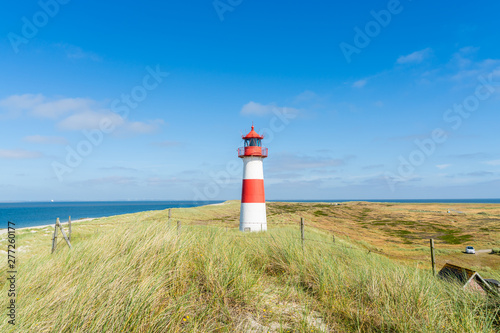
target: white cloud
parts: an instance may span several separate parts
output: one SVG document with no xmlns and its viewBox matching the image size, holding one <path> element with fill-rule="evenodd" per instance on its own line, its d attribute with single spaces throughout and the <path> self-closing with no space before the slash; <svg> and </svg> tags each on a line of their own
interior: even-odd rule
<svg viewBox="0 0 500 333">
<path fill-rule="evenodd" d="M 33 95 L 35 94 L 25 94 L 23 95 L 13 95 L 6 98 L 0 100 L 0 109 L 6 111 L 7 115 L 16 117 L 20 115 L 25 111 L 30 110 L 37 105 L 43 102 L 44 98 L 42 94 Z"/>
<path fill-rule="evenodd" d="M 37 105 L 43 102 L 44 98 L 42 94 L 25 94 L 23 95 L 13 95 L 6 98 L 0 101 L 0 106 L 7 109 L 23 110 L 27 110 L 32 108 Z"/>
<path fill-rule="evenodd" d="M 462 48 L 457 52 L 453 54 L 451 62 L 458 66 L 460 68 L 468 67 L 472 64 L 472 60 L 469 57 L 474 55 L 480 49 L 477 47 L 467 46 L 469 47 L 464 47 Z"/>
<path fill-rule="evenodd" d="M 265 105 L 251 101 L 249 103 L 245 104 L 242 108 L 240 113 L 243 115 L 255 115 L 260 116 L 268 114 L 272 112 L 274 105 L 271 104 Z"/>
<path fill-rule="evenodd" d="M 0 108 L 6 109 L 8 112 L 17 114 L 24 112 L 32 116 L 59 120 L 57 126 L 60 130 L 77 131 L 81 130 L 98 129 L 102 120 L 106 119 L 116 128 L 118 133 L 125 133 L 142 134 L 155 132 L 164 122 L 160 119 L 143 122 L 139 121 L 129 121 L 108 109 L 103 107 L 103 103 L 91 99 L 83 98 L 62 98 L 50 100 L 41 94 L 27 94 L 23 95 L 14 95 L 6 98 L 0 101 Z M 34 136 L 25 139 L 24 141 L 40 143 L 56 143 L 54 137 L 48 138 Z"/>
<path fill-rule="evenodd" d="M 414 52 L 410 54 L 405 56 L 401 56 L 397 59 L 397 63 L 399 64 L 414 63 L 420 63 L 431 55 L 432 51 L 432 49 L 431 48 L 427 48 L 422 50 Z"/>
<path fill-rule="evenodd" d="M 64 44 L 60 43 L 55 45 L 65 51 L 67 57 L 70 59 L 89 59 L 93 61 L 101 61 L 102 59 L 99 55 L 93 52 L 87 51 L 85 51 L 81 48 L 77 46 L 68 44 Z"/>
<path fill-rule="evenodd" d="M 57 118 L 65 114 L 73 112 L 81 112 L 92 109 L 91 108 L 95 102 L 89 99 L 79 98 L 66 98 L 50 101 L 46 97 L 41 94 L 26 94 L 22 95 L 14 95 L 6 98 L 0 101 L 0 107 L 12 113 L 28 112 L 29 114 L 44 118 Z"/>
<path fill-rule="evenodd" d="M 457 81 L 472 80 L 476 82 L 479 76 L 491 76 L 496 79 L 500 73 L 500 59 L 491 59 L 489 58 L 481 60 L 476 60 L 476 54 L 479 48 L 471 47 L 465 47 L 454 53 L 450 61 L 447 66 L 455 73 L 449 76 L 453 80 Z"/>
<path fill-rule="evenodd" d="M 73 185 L 78 186 L 95 186 L 124 185 L 137 185 L 137 178 L 135 177 L 110 176 L 108 177 L 94 178 L 76 182 L 73 183 Z"/>
<path fill-rule="evenodd" d="M 80 113 L 77 113 L 66 118 L 58 123 L 58 128 L 62 130 L 74 131 L 83 130 L 99 129 L 102 121 L 106 120 L 107 123 L 111 123 L 116 129 L 116 133 L 119 135 L 136 134 L 144 134 L 156 132 L 164 122 L 164 121 L 160 119 L 144 122 L 138 121 L 127 121 L 115 113 L 105 110 L 98 111 L 88 111 Z"/>
<path fill-rule="evenodd" d="M 251 101 L 249 103 L 245 104 L 242 108 L 240 112 L 241 115 L 247 115 L 264 116 L 273 113 L 273 111 L 278 111 L 284 113 L 293 114 L 297 115 L 300 111 L 298 109 L 286 107 L 278 107 L 273 103 L 265 105 Z"/>
<path fill-rule="evenodd" d="M 162 119 L 156 119 L 156 120 L 145 122 L 140 122 L 138 121 L 126 123 L 122 129 L 129 133 L 144 134 L 156 132 L 159 128 L 159 127 L 165 123 Z"/>
<path fill-rule="evenodd" d="M 447 168 L 451 166 L 451 164 L 442 164 L 440 165 L 436 165 L 437 168 L 442 170 Z"/>
<path fill-rule="evenodd" d="M 23 138 L 24 142 L 43 144 L 68 144 L 67 140 L 63 137 L 51 136 L 33 135 L 31 136 L 27 136 Z"/>
<path fill-rule="evenodd" d="M 39 152 L 33 151 L 28 151 L 20 149 L 10 150 L 0 149 L 0 158 L 7 159 L 32 159 L 39 158 L 43 156 L 44 155 Z"/>
<path fill-rule="evenodd" d="M 81 130 L 98 129 L 102 120 L 106 119 L 110 122 L 116 127 L 122 126 L 125 122 L 123 118 L 116 114 L 109 111 L 100 112 L 94 111 L 85 111 L 83 112 L 74 114 L 66 118 L 58 123 L 58 128 L 62 130 Z"/>
<path fill-rule="evenodd" d="M 294 103 L 300 103 L 309 101 L 314 100 L 319 98 L 319 97 L 315 92 L 308 90 L 307 90 L 297 95 L 294 99 Z"/>
<path fill-rule="evenodd" d="M 58 100 L 42 103 L 33 107 L 32 114 L 40 117 L 49 118 L 57 118 L 65 114 L 76 112 L 85 112 L 91 110 L 95 103 L 95 102 L 89 99 L 79 98 L 65 98 Z"/>
<path fill-rule="evenodd" d="M 500 165 L 500 159 L 498 160 L 494 160 L 483 162 L 486 164 L 496 166 Z"/>
<path fill-rule="evenodd" d="M 321 155 L 317 156 L 304 155 L 287 153 L 275 153 L 275 159 L 269 162 L 269 171 L 274 172 L 280 172 L 294 170 L 305 170 L 320 169 L 336 167 L 343 165 L 354 158 L 356 156 L 351 155 L 340 158 L 333 158 Z"/>
<path fill-rule="evenodd" d="M 352 86 L 353 87 L 357 88 L 361 88 L 365 86 L 367 84 L 368 80 L 366 79 L 360 79 L 362 80 L 355 81 Z"/>
</svg>

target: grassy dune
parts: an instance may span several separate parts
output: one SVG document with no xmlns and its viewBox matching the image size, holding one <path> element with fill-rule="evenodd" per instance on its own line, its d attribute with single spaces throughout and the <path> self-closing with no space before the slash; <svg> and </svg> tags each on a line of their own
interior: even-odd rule
<svg viewBox="0 0 500 333">
<path fill-rule="evenodd" d="M 352 203 L 341 206 L 314 204 L 270 203 L 268 209 L 270 230 L 266 233 L 244 234 L 237 232 L 238 202 L 229 202 L 223 205 L 173 210 L 173 221 L 168 225 L 168 211 L 145 212 L 76 223 L 73 228 L 73 251 L 60 241 L 56 254 L 50 254 L 50 229 L 24 230 L 17 235 L 18 246 L 25 246 L 25 251 L 18 253 L 17 310 L 17 323 L 15 331 L 3 316 L 0 326 L 2 332 L 494 332 L 500 329 L 499 302 L 445 283 L 432 277 L 428 270 L 405 263 L 417 261 L 412 255 L 394 261 L 376 241 L 386 235 L 385 226 L 371 231 L 359 225 L 357 234 L 353 226 L 370 221 L 370 212 L 364 211 L 368 219 L 343 226 L 325 221 L 353 209 L 361 212 L 368 207 Z M 288 224 L 306 215 L 306 246 L 301 244 L 297 227 Z M 0 295 L 6 295 L 8 287 L 3 278 L 0 284 Z M 180 233 L 176 227 L 176 220 L 183 221 Z M 493 268 L 488 271 L 499 279 L 499 272 Z M 337 234 L 336 243 L 332 243 L 331 230 Z M 401 241 L 399 247 L 411 246 Z M 365 232 L 377 236 L 365 237 Z"/>
</svg>

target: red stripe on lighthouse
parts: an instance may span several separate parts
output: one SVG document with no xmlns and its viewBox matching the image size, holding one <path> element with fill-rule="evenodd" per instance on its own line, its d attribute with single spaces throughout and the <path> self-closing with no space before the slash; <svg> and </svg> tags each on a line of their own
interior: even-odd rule
<svg viewBox="0 0 500 333">
<path fill-rule="evenodd" d="M 264 179 L 244 179 L 242 187 L 242 198 L 241 203 L 265 203 L 264 183 Z"/>
</svg>

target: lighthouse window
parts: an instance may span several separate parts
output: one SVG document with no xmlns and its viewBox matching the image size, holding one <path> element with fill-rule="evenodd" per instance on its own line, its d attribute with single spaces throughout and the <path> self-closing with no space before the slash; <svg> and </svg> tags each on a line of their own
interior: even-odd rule
<svg viewBox="0 0 500 333">
<path fill-rule="evenodd" d="M 251 138 L 253 139 L 249 139 L 245 140 L 245 146 L 256 146 L 260 147 L 261 145 L 261 140 L 256 138 Z"/>
</svg>

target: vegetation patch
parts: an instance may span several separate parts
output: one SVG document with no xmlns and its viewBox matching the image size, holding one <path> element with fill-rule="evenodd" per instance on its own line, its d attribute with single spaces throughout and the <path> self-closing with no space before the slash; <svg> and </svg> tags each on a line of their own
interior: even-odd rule
<svg viewBox="0 0 500 333">
<path fill-rule="evenodd" d="M 318 210 L 313 213 L 313 214 L 318 217 L 321 216 L 328 216 L 328 214 L 320 210 Z"/>
<path fill-rule="evenodd" d="M 450 232 L 446 234 L 438 237 L 439 239 L 444 241 L 449 244 L 462 244 L 469 241 L 473 238 L 473 236 L 468 234 L 458 235 L 454 232 Z"/>
<path fill-rule="evenodd" d="M 417 222 L 413 221 L 395 220 L 382 220 L 378 221 L 372 221 L 371 224 L 374 225 L 399 225 L 412 226 L 417 225 Z"/>
<path fill-rule="evenodd" d="M 316 204 L 311 207 L 320 208 L 329 208 L 333 205 L 329 204 Z"/>
</svg>

